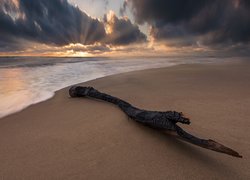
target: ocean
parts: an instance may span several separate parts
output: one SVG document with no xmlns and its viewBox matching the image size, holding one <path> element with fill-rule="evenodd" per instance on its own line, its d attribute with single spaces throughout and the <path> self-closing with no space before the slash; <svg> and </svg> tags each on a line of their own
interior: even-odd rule
<svg viewBox="0 0 250 180">
<path fill-rule="evenodd" d="M 201 57 L 193 58 L 174 57 L 154 58 L 106 58 L 102 57 L 96 58 L 62 58 L 40 57 L 0 57 L 0 118 L 15 112 L 17 112 L 31 105 L 48 99 L 54 96 L 55 91 L 71 85 L 110 75 L 127 72 L 139 70 L 171 66 L 179 64 L 194 63 L 205 63 L 218 62 L 218 59 L 212 57 L 200 58 Z"/>
</svg>

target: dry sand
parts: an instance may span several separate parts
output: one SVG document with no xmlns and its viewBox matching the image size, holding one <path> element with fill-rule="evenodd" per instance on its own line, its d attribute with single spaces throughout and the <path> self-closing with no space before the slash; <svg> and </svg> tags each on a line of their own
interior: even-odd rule
<svg viewBox="0 0 250 180">
<path fill-rule="evenodd" d="M 181 111 L 190 118 L 192 122 L 190 126 L 184 125 L 182 127 L 197 136 L 213 139 L 236 150 L 243 155 L 243 160 L 197 147 L 174 138 L 169 135 L 164 135 L 146 127 L 127 119 L 123 112 L 113 105 L 108 103 L 82 98 L 69 99 L 68 88 L 58 91 L 52 99 L 29 107 L 22 111 L 4 118 L 0 120 L 0 179 L 145 179 L 250 179 L 250 63 L 246 62 L 235 63 L 200 65 L 181 65 L 173 67 L 134 72 L 107 77 L 81 84 L 93 86 L 99 90 L 121 98 L 139 107 L 151 110 L 172 110 Z"/>
</svg>

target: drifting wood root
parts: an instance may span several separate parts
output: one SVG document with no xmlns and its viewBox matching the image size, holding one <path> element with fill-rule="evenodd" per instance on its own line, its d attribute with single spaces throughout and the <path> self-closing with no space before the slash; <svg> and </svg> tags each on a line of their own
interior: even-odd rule
<svg viewBox="0 0 250 180">
<path fill-rule="evenodd" d="M 69 91 L 70 97 L 86 97 L 98 99 L 112 103 L 116 105 L 126 114 L 132 119 L 147 126 L 158 129 L 162 131 L 169 130 L 174 132 L 181 137 L 181 139 L 198 146 L 218 152 L 227 154 L 235 157 L 242 158 L 242 156 L 237 152 L 215 141 L 209 139 L 207 140 L 198 138 L 186 132 L 180 127 L 175 123 L 190 124 L 190 120 L 186 117 L 180 112 L 172 111 L 167 111 L 163 112 L 159 111 L 153 111 L 143 110 L 133 106 L 127 102 L 123 100 L 104 93 L 102 93 L 91 87 L 72 86 Z"/>
</svg>

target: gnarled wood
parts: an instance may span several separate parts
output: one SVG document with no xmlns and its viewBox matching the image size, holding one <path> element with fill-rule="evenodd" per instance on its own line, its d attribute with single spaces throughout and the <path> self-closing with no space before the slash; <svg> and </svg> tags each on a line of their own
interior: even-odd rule
<svg viewBox="0 0 250 180">
<path fill-rule="evenodd" d="M 150 127 L 159 129 L 160 130 L 169 130 L 174 131 L 178 135 L 184 140 L 195 145 L 208 149 L 233 156 L 241 158 L 242 156 L 237 152 L 215 141 L 211 140 L 207 140 L 198 138 L 186 132 L 180 127 L 176 123 L 190 124 L 190 120 L 181 113 L 174 111 L 168 111 L 164 112 L 158 111 L 149 111 L 140 109 L 132 105 L 125 101 L 107 94 L 98 91 L 92 87 L 72 86 L 69 91 L 70 97 L 88 97 L 98 99 L 112 103 L 116 105 L 126 114 L 132 119 L 138 122 L 146 125 Z"/>
</svg>

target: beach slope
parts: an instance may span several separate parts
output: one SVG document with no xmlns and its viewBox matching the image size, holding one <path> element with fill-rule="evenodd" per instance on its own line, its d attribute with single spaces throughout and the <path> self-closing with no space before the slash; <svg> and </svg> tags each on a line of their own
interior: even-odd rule
<svg viewBox="0 0 250 180">
<path fill-rule="evenodd" d="M 117 107 L 109 103 L 83 98 L 70 98 L 68 94 L 68 88 L 62 89 L 51 99 L 29 107 L 22 111 L 0 119 L 0 179 L 165 179 L 250 179 L 250 155 L 250 110 L 250 62 L 235 62 L 234 63 L 204 64 L 181 65 L 165 68 L 140 71 L 116 75 L 98 79 L 81 84 L 83 86 L 92 86 L 101 91 L 123 99 L 138 107 L 145 109 L 162 111 L 171 110 L 181 111 L 191 119 L 191 125 L 181 125 L 187 131 L 199 137 L 215 140 L 234 149 L 243 155 L 243 160 L 204 149 L 187 143 L 173 137 L 141 125 L 127 118 L 125 114 Z"/>
</svg>

